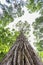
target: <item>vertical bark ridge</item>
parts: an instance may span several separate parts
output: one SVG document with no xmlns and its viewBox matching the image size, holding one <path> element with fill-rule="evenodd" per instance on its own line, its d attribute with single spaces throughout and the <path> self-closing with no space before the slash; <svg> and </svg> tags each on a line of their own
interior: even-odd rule
<svg viewBox="0 0 43 65">
<path fill-rule="evenodd" d="M 5 65 L 12 65 L 12 56 L 7 62 L 7 64 Z"/>
<path fill-rule="evenodd" d="M 31 65 L 26 55 L 27 54 L 24 54 L 25 60 L 25 65 Z"/>
<path fill-rule="evenodd" d="M 21 65 L 21 51 L 19 49 L 17 59 L 17 64 L 20 65 Z"/>
<path fill-rule="evenodd" d="M 24 65 L 24 43 L 21 50 L 21 65 Z"/>
<path fill-rule="evenodd" d="M 31 56 L 32 59 L 34 63 L 34 65 L 42 65 L 39 58 L 38 57 L 30 45 L 26 44 L 28 51 Z"/>
<path fill-rule="evenodd" d="M 13 53 L 13 65 L 17 65 L 17 54 L 19 43 L 18 45 Z"/>
<path fill-rule="evenodd" d="M 24 45 L 24 52 L 26 57 L 27 55 L 28 60 L 31 65 L 34 65 L 33 61 L 28 51 L 28 48 L 27 50 L 25 43 Z"/>
<path fill-rule="evenodd" d="M 18 55 L 17 55 L 18 58 L 17 58 L 17 63 L 18 65 L 24 65 L 24 44 L 23 44 L 23 41 L 21 41 L 21 43 L 19 42 Z M 22 43 L 22 44 L 21 44 Z"/>
<path fill-rule="evenodd" d="M 21 65 L 21 52 L 20 43 L 18 47 L 17 59 L 17 65 Z"/>
</svg>

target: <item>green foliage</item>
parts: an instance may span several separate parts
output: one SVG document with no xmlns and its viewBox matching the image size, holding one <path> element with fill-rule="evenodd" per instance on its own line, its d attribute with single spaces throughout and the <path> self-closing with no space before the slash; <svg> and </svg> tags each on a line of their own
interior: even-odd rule
<svg viewBox="0 0 43 65">
<path fill-rule="evenodd" d="M 0 18 L 0 26 L 6 27 L 4 26 L 8 25 L 11 21 L 12 23 L 13 19 L 11 15 L 10 15 L 5 11 L 4 15 Z"/>
<path fill-rule="evenodd" d="M 40 41 L 36 43 L 36 46 L 39 51 L 43 51 L 43 40 L 40 40 Z"/>
<path fill-rule="evenodd" d="M 37 53 L 39 54 L 39 55 L 43 63 L 43 51 L 41 51 Z"/>
<path fill-rule="evenodd" d="M 40 32 L 43 33 L 43 28 L 40 28 Z"/>
<path fill-rule="evenodd" d="M 20 21 L 16 24 L 17 29 L 18 27 L 20 32 L 22 29 L 22 32 L 28 35 L 30 30 L 30 23 L 29 25 L 27 21 L 24 22 Z"/>
<path fill-rule="evenodd" d="M 12 16 L 10 15 L 5 11 L 4 12 L 3 16 L 0 17 L 0 62 L 9 50 L 13 43 L 14 42 L 15 42 L 17 37 L 19 34 L 19 32 L 13 29 L 11 32 L 9 28 L 5 28 L 8 24 L 12 22 L 13 20 Z"/>
<path fill-rule="evenodd" d="M 42 7 L 43 4 L 43 0 L 27 0 L 27 4 L 26 7 L 28 8 L 29 12 L 32 12 L 30 13 L 40 10 L 43 6 Z"/>
<path fill-rule="evenodd" d="M 18 37 L 19 32 L 12 30 L 14 32 L 10 32 L 9 29 L 4 29 L 4 27 L 0 27 L 0 61 L 2 59 L 9 50 L 12 45 L 15 40 L 16 42 L 17 35 Z M 13 33 L 14 33 L 14 34 L 13 35 Z"/>
<path fill-rule="evenodd" d="M 5 53 L 1 52 L 0 55 L 0 62 L 2 59 L 5 55 Z"/>
<path fill-rule="evenodd" d="M 43 17 L 43 7 L 40 11 L 40 12 Z"/>
<path fill-rule="evenodd" d="M 2 59 L 9 50 L 13 43 L 14 42 L 15 42 L 18 35 L 19 35 L 19 31 L 18 33 L 16 30 L 14 34 L 8 30 L 6 30 L 0 34 L 0 61 Z"/>
<path fill-rule="evenodd" d="M 38 53 L 42 61 L 43 61 L 43 16 L 42 16 L 38 18 L 37 18 L 33 24 L 34 30 L 34 32 L 33 32 L 36 37 L 36 38 L 37 42 L 36 40 L 35 45 L 39 52 Z"/>
<path fill-rule="evenodd" d="M 24 14 L 24 10 L 22 10 L 22 8 L 25 4 L 24 1 L 20 0 L 16 1 L 18 0 L 10 0 L 8 1 L 6 0 L 6 3 L 4 4 L 0 3 L 0 6 L 4 13 L 5 13 L 5 11 L 14 18 L 22 16 Z M 7 2 L 8 4 L 9 5 L 6 4 Z"/>
<path fill-rule="evenodd" d="M 41 39 L 43 36 L 43 16 L 42 16 L 38 18 L 37 18 L 33 24 L 34 29 L 34 33 L 36 37 L 36 38 Z"/>
</svg>

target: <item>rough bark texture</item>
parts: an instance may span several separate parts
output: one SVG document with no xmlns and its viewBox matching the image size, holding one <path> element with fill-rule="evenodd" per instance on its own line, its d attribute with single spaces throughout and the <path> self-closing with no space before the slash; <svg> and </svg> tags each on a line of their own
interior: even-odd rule
<svg viewBox="0 0 43 65">
<path fill-rule="evenodd" d="M 1 63 L 1 65 L 43 65 L 41 61 L 40 60 L 31 46 L 23 34 L 22 32 L 17 39 L 15 43 L 10 50 Z"/>
</svg>

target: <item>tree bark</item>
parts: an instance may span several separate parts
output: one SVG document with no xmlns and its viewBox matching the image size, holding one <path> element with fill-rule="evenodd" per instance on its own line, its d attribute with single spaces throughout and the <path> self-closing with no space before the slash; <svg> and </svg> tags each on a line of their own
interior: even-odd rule
<svg viewBox="0 0 43 65">
<path fill-rule="evenodd" d="M 0 65 L 43 65 L 42 63 L 33 49 L 23 34 L 20 34 L 16 41 L 16 42 L 12 47 L 8 53 L 5 57 L 3 61 L 2 61 Z"/>
</svg>

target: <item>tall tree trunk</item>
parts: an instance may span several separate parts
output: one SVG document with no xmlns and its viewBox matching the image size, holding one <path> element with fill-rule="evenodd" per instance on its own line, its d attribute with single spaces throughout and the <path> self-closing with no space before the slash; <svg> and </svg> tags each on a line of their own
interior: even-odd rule
<svg viewBox="0 0 43 65">
<path fill-rule="evenodd" d="M 18 38 L 17 39 L 17 40 L 10 50 L 1 63 L 1 65 L 43 65 L 42 63 L 33 49 L 23 34 L 20 34 Z"/>
</svg>

